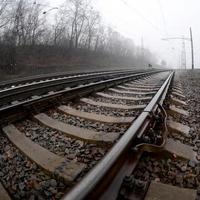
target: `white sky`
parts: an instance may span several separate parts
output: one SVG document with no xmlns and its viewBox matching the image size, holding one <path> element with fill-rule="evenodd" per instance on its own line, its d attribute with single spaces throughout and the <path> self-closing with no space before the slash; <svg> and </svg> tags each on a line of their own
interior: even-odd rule
<svg viewBox="0 0 200 200">
<path fill-rule="evenodd" d="M 195 63 L 196 67 L 200 67 L 200 58 L 197 56 L 200 55 L 200 0 L 92 0 L 95 6 L 101 13 L 104 21 L 106 24 L 111 26 L 123 35 L 132 39 L 136 45 L 141 45 L 141 38 L 143 38 L 144 43 L 144 47 L 148 48 L 156 55 L 158 59 L 163 59 L 172 67 L 180 65 L 180 58 L 182 46 L 182 41 L 180 40 L 163 41 L 162 38 L 169 37 L 183 37 L 181 36 L 189 37 L 189 27 L 191 26 L 193 31 L 195 58 Z M 186 41 L 187 64 L 188 68 L 191 66 L 190 43 Z M 58 6 L 65 0 L 45 0 L 50 2 L 51 6 Z M 127 2 L 128 6 L 125 5 L 123 1 Z"/>
</svg>

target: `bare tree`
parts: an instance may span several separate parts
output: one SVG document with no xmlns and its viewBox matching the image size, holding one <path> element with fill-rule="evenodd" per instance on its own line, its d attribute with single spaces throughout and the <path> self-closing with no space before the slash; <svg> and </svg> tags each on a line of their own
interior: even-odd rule
<svg viewBox="0 0 200 200">
<path fill-rule="evenodd" d="M 90 51 L 91 47 L 92 41 L 95 36 L 100 25 L 100 14 L 96 11 L 93 10 L 93 8 L 90 8 L 90 9 L 87 13 L 86 17 L 87 21 L 86 29 L 87 33 L 87 37 L 86 41 L 87 43 L 87 47 Z"/>
<path fill-rule="evenodd" d="M 0 28 L 2 28 L 7 25 L 8 21 L 9 23 L 9 18 L 7 14 L 6 16 L 6 12 L 8 7 L 8 1 L 6 0 L 2 0 L 0 4 Z"/>
<path fill-rule="evenodd" d="M 61 44 L 61 40 L 62 41 L 64 37 L 69 37 L 69 33 L 67 36 L 64 34 L 67 34 L 66 28 L 67 30 L 66 23 L 67 23 L 66 19 L 67 17 L 64 11 L 65 10 L 60 9 L 59 11 L 60 12 L 56 14 L 55 19 L 55 25 L 53 25 L 53 42 L 55 47 L 56 45 Z"/>
<path fill-rule="evenodd" d="M 40 5 L 35 4 L 34 5 L 32 1 L 28 0 L 17 0 L 15 6 L 12 11 L 11 24 L 11 28 L 16 39 L 15 38 L 16 45 L 34 45 L 45 29 L 44 25 L 45 23 L 45 19 L 43 14 L 42 16 L 42 9 Z"/>
<path fill-rule="evenodd" d="M 34 57 L 36 53 L 35 49 L 41 49 L 48 50 L 59 56 L 62 55 L 63 57 L 68 56 L 67 59 L 77 55 L 94 55 L 101 58 L 106 58 L 116 60 L 128 60 L 132 63 L 140 63 L 155 62 L 155 58 L 150 51 L 144 49 L 144 56 L 141 56 L 140 51 L 137 55 L 137 47 L 132 40 L 126 38 L 110 27 L 105 26 L 102 22 L 100 13 L 93 8 L 90 0 L 67 0 L 60 8 L 57 12 L 55 18 L 53 25 L 46 23 L 49 21 L 48 16 L 43 14 L 46 9 L 45 5 L 39 4 L 31 0 L 12 0 L 12 4 L 10 4 L 10 0 L 1 0 L 0 9 L 0 66 L 5 65 L 7 69 L 15 70 L 18 59 L 17 55 L 21 55 L 22 61 L 25 56 L 25 49 L 30 50 L 30 52 L 35 52 L 30 56 Z"/>
<path fill-rule="evenodd" d="M 106 42 L 106 32 L 105 27 L 100 24 L 98 28 L 97 28 L 94 47 L 95 52 L 99 51 L 103 52 L 105 50 Z"/>
<path fill-rule="evenodd" d="M 27 18 L 26 21 L 25 32 L 26 30 L 27 39 L 29 44 L 34 45 L 38 42 L 40 41 L 40 39 L 45 31 L 46 27 L 45 26 L 46 21 L 45 17 L 42 12 L 42 6 L 40 5 L 33 5 L 27 8 L 28 12 Z"/>
<path fill-rule="evenodd" d="M 70 48 L 78 48 L 79 46 L 79 41 L 81 37 L 81 33 L 82 35 L 83 33 L 84 26 L 86 22 L 86 13 L 89 5 L 87 0 L 68 0 L 65 2 L 64 11 L 67 16 L 65 21 L 67 22 L 68 31 L 70 36 L 69 38 Z"/>
</svg>

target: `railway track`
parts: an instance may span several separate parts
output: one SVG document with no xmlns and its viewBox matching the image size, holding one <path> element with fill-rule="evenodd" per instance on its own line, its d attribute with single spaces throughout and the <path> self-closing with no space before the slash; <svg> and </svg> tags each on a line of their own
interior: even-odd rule
<svg viewBox="0 0 200 200">
<path fill-rule="evenodd" d="M 17 79 L 4 81 L 0 82 L 0 88 L 3 89 L 13 88 L 18 86 L 25 85 L 38 82 L 53 80 L 65 78 L 73 78 L 85 76 L 103 74 L 109 74 L 122 71 L 122 70 L 113 70 L 111 71 L 100 71 L 96 72 L 78 73 L 63 73 L 65 72 L 59 73 L 45 74 L 33 76 L 20 78 Z M 132 71 L 130 70 L 123 70 L 125 71 Z M 139 73 L 139 70 L 138 71 Z"/>
<path fill-rule="evenodd" d="M 166 135 L 161 132 L 157 135 L 150 136 L 147 130 L 151 130 L 161 124 L 166 124 L 166 114 L 163 108 L 163 103 L 168 95 L 174 74 L 170 71 L 161 72 L 158 71 L 154 72 L 149 72 L 135 73 L 112 78 L 87 84 L 62 90 L 32 99 L 27 99 L 11 106 L 2 107 L 0 111 L 2 117 L 1 121 L 0 156 L 0 164 L 1 168 L 0 173 L 1 182 L 0 187 L 0 195 L 6 199 L 72 199 L 116 199 L 123 184 L 124 177 L 131 175 L 134 170 L 143 151 L 158 152 L 162 151 L 170 155 L 176 155 L 179 157 L 197 156 L 190 151 L 191 154 L 183 155 L 171 147 L 176 144 L 166 139 Z M 177 97 L 171 100 L 180 106 L 181 100 L 180 87 L 169 92 Z M 185 115 L 184 111 L 175 107 L 170 107 L 171 114 L 183 112 Z M 167 125 L 172 129 L 177 130 L 177 125 L 171 122 Z M 165 125 L 163 131 L 166 132 Z"/>
<path fill-rule="evenodd" d="M 85 77 L 89 78 L 94 76 L 95 77 L 99 76 L 104 78 L 105 77 L 120 75 L 123 75 L 129 73 L 136 73 L 148 71 L 150 70 L 113 70 L 111 71 L 100 71 L 96 72 L 80 73 L 56 73 L 45 75 L 32 76 L 23 78 L 13 79 L 15 80 L 4 81 L 0 82 L 0 91 L 5 93 L 6 91 L 10 92 L 15 90 L 19 90 L 19 89 L 28 87 L 33 86 L 37 87 L 38 85 L 38 88 L 43 84 L 54 82 L 56 83 L 60 81 L 64 81 L 68 80 L 69 81 L 78 79 L 76 80 L 78 80 Z"/>
<path fill-rule="evenodd" d="M 126 76 L 128 72 L 128 74 L 135 74 L 140 73 L 144 71 L 134 71 L 129 70 L 125 71 L 116 71 L 102 72 L 79 74 L 73 74 L 66 76 L 62 75 L 55 75 L 52 77 L 50 76 L 46 77 L 40 76 L 34 80 L 33 78 L 18 80 L 13 83 L 8 82 L 6 83 L 0 84 L 4 86 L 0 89 L 0 108 L 4 108 L 13 105 L 17 104 L 22 101 L 26 101 L 28 99 L 37 99 L 41 97 L 43 95 L 50 93 L 50 95 L 59 91 L 68 90 L 69 88 L 73 88 L 78 87 L 81 85 L 83 85 L 100 81 L 112 79 L 112 78 Z"/>
</svg>

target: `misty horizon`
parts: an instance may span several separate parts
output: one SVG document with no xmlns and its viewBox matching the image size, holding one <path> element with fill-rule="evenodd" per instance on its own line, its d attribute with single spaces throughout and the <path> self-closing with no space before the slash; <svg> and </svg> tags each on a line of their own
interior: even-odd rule
<svg viewBox="0 0 200 200">
<path fill-rule="evenodd" d="M 168 1 L 160 0 L 101 0 L 92 1 L 96 9 L 101 13 L 104 22 L 126 37 L 132 39 L 136 45 L 141 46 L 141 40 L 143 40 L 143 45 L 156 55 L 157 61 L 165 60 L 169 66 L 176 67 L 180 67 L 181 61 L 182 40 L 171 40 L 167 42 L 162 40 L 162 38 L 175 37 L 190 37 L 189 29 L 191 26 L 193 30 L 194 44 L 195 64 L 196 68 L 200 67 L 200 60 L 198 56 L 200 39 L 200 31 L 198 27 L 198 18 L 200 18 L 199 7 L 200 9 L 200 2 L 197 0 L 170 0 Z M 186 49 L 186 56 L 187 68 L 191 68 L 191 54 L 190 43 L 186 41 L 185 43 Z M 66 0 L 45 0 L 52 6 L 59 6 Z"/>
</svg>

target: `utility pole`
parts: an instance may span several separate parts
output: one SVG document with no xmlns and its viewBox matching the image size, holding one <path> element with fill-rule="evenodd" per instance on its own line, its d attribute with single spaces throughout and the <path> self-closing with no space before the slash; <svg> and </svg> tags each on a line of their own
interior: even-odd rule
<svg viewBox="0 0 200 200">
<path fill-rule="evenodd" d="M 194 68 L 194 56 L 193 43 L 193 39 L 192 30 L 190 26 L 190 33 L 191 47 L 191 52 L 192 66 L 192 71 Z"/>
<path fill-rule="evenodd" d="M 182 40 L 189 41 L 191 44 L 191 57 L 192 63 L 191 64 L 192 66 L 191 67 L 193 71 L 194 67 L 194 54 L 193 41 L 192 30 L 190 26 L 190 38 L 181 37 L 177 37 L 165 38 L 161 39 L 166 41 L 171 40 Z"/>
<path fill-rule="evenodd" d="M 145 65 L 144 60 L 144 45 L 143 36 L 141 39 L 141 64 L 144 68 L 144 63 Z"/>
<path fill-rule="evenodd" d="M 182 45 L 181 58 L 181 67 L 182 69 L 186 69 L 186 55 L 185 44 L 184 35 L 182 41 Z"/>
</svg>

